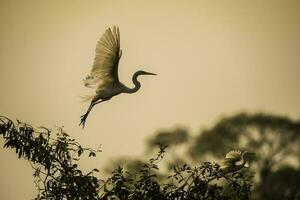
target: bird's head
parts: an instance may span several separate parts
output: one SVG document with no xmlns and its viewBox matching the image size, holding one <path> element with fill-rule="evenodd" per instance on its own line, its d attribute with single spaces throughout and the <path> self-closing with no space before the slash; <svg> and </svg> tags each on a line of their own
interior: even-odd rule
<svg viewBox="0 0 300 200">
<path fill-rule="evenodd" d="M 158 74 L 148 72 L 141 70 L 140 70 L 135 73 L 138 75 L 156 75 Z"/>
<path fill-rule="evenodd" d="M 256 156 L 256 154 L 252 152 L 246 151 L 244 151 L 242 155 L 242 158 L 247 161 L 249 161 L 255 158 Z"/>
</svg>

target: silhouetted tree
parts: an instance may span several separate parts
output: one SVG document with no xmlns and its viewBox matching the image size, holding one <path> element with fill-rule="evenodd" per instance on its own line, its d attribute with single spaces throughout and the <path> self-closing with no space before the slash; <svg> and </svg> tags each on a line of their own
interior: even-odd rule
<svg viewBox="0 0 300 200">
<path fill-rule="evenodd" d="M 190 137 L 188 129 L 182 126 L 178 126 L 171 129 L 162 129 L 158 131 L 147 139 L 146 142 L 147 152 L 152 152 L 150 151 L 161 145 L 168 145 L 168 148 L 169 152 L 164 164 L 166 164 L 167 168 L 168 169 L 172 169 L 174 165 L 175 166 L 186 163 L 187 161 L 184 154 L 185 145 L 189 142 Z"/>
<path fill-rule="evenodd" d="M 265 199 L 271 199 L 275 200 L 286 199 L 290 198 L 291 199 L 295 199 L 298 195 L 298 199 L 300 199 L 300 170 L 288 166 L 280 168 L 273 173 L 271 173 L 266 183 L 264 183 L 264 188 L 267 192 L 265 195 Z"/>
<path fill-rule="evenodd" d="M 251 185 L 246 173 L 242 172 L 236 172 L 229 176 L 222 173 L 219 169 L 219 165 L 214 163 L 206 162 L 202 165 L 194 167 L 184 164 L 178 166 L 174 166 L 167 182 L 162 184 L 157 180 L 158 165 L 164 156 L 166 146 L 160 146 L 160 150 L 155 157 L 148 160 L 136 174 L 125 173 L 122 167 L 115 169 L 111 177 L 106 180 L 97 179 L 94 175 L 99 169 L 94 169 L 87 173 L 83 173 L 79 168 L 78 162 L 83 153 L 87 152 L 90 157 L 94 157 L 99 150 L 95 150 L 83 147 L 60 128 L 55 132 L 43 127 L 36 129 L 27 124 L 17 121 L 16 123 L 4 117 L 0 117 L 0 136 L 3 136 L 5 142 L 4 147 L 14 149 L 19 157 L 28 160 L 31 164 L 34 170 L 34 175 L 39 193 L 35 199 L 53 199 L 57 200 L 68 199 L 88 200 L 99 199 L 104 200 L 109 199 L 130 200 L 150 200 L 148 199 L 177 200 L 192 199 L 196 200 L 209 199 L 209 200 L 218 199 L 224 200 L 231 199 L 249 199 Z"/>
<path fill-rule="evenodd" d="M 99 181 L 93 174 L 99 170 L 95 169 L 85 175 L 78 167 L 78 163 L 80 156 L 87 151 L 90 157 L 94 157 L 98 151 L 88 148 L 84 148 L 60 128 L 54 133 L 50 130 L 44 127 L 36 129 L 29 125 L 21 122 L 14 123 L 10 120 L 4 117 L 0 117 L 0 133 L 5 141 L 4 148 L 11 148 L 15 150 L 19 158 L 27 159 L 30 163 L 34 171 L 35 182 L 39 192 L 35 200 L 44 199 L 56 200 L 69 199 L 100 199 L 98 195 L 100 188 Z"/>
<path fill-rule="evenodd" d="M 136 174 L 143 168 L 144 164 L 146 164 L 147 161 L 139 158 L 135 158 L 127 157 L 122 156 L 122 157 L 111 159 L 103 169 L 105 174 L 111 174 L 114 170 L 120 166 L 123 167 L 121 168 L 131 174 Z"/>
<path fill-rule="evenodd" d="M 189 134 L 187 129 L 182 127 L 177 127 L 171 130 L 161 130 L 159 131 L 150 138 L 147 141 L 147 145 L 150 149 L 151 148 L 161 145 L 167 145 L 170 147 L 175 146 L 186 143 L 187 142 L 189 138 Z"/>
<path fill-rule="evenodd" d="M 223 118 L 214 126 L 210 129 L 203 130 L 195 137 L 191 136 L 186 128 L 179 127 L 167 130 L 161 130 L 151 136 L 146 142 L 148 149 L 152 149 L 160 144 L 170 145 L 171 159 L 167 160 L 167 170 L 172 171 L 174 167 L 183 165 L 187 162 L 194 161 L 190 163 L 198 163 L 210 157 L 219 160 L 230 150 L 235 149 L 241 149 L 256 152 L 257 157 L 254 163 L 251 163 L 252 174 L 257 174 L 254 184 L 255 191 L 254 195 L 254 199 L 281 199 L 285 198 L 290 199 L 295 199 L 300 198 L 300 186 L 291 180 L 298 180 L 300 153 L 300 125 L 300 121 L 291 120 L 287 117 L 273 115 L 262 113 L 249 114 L 245 113 L 241 113 L 233 116 Z M 130 165 L 133 172 L 139 170 L 141 167 L 133 164 L 143 161 L 144 154 L 141 158 L 128 160 L 120 158 L 118 160 L 129 165 L 124 164 L 125 168 Z M 188 155 L 184 154 L 183 150 L 188 150 Z M 165 174 L 158 174 L 161 178 Z M 284 177 L 290 177 L 287 181 Z"/>
<path fill-rule="evenodd" d="M 257 157 L 255 170 L 259 175 L 258 179 L 259 183 L 256 188 L 259 192 L 261 199 L 267 199 L 271 196 L 267 186 L 270 181 L 272 173 L 282 174 L 279 172 L 282 166 L 290 166 L 299 171 L 300 147 L 300 121 L 295 121 L 286 117 L 276 116 L 262 113 L 252 114 L 242 113 L 230 117 L 226 117 L 220 120 L 215 126 L 210 129 L 203 130 L 195 139 L 189 150 L 189 155 L 195 160 L 200 159 L 205 155 L 209 154 L 218 158 L 223 157 L 228 150 L 233 148 L 250 150 L 257 153 Z M 276 190 L 283 192 L 287 190 L 283 185 Z M 276 181 L 282 182 L 282 179 L 271 180 Z M 279 185 L 279 183 L 271 182 L 275 185 Z M 293 169 L 290 173 L 294 173 Z"/>
</svg>

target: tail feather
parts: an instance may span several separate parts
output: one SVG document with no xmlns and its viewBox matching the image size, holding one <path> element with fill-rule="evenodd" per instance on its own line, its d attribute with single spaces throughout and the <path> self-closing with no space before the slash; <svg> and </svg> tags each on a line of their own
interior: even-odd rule
<svg viewBox="0 0 300 200">
<path fill-rule="evenodd" d="M 83 81 L 85 86 L 89 88 L 95 88 L 97 83 L 99 80 L 96 78 L 90 75 L 87 75 L 85 79 Z"/>
<path fill-rule="evenodd" d="M 94 95 L 87 95 L 80 97 L 82 98 L 82 102 L 87 102 L 91 100 L 92 98 L 93 100 Z"/>
</svg>

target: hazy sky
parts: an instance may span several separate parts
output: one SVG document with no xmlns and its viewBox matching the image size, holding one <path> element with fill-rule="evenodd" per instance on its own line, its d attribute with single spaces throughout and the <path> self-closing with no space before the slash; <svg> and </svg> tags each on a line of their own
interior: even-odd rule
<svg viewBox="0 0 300 200">
<path fill-rule="evenodd" d="M 101 143 L 103 151 L 96 160 L 82 163 L 85 169 L 100 167 L 111 157 L 117 157 L 123 155 L 138 155 L 143 152 L 144 139 L 160 128 L 170 128 L 178 124 L 186 125 L 194 132 L 211 125 L 223 115 L 243 111 L 265 111 L 300 118 L 300 75 L 300 1 L 296 0 L 206 0 L 159 1 L 69 0 L 0 0 L 0 115 L 30 123 L 35 126 L 46 126 L 52 128 L 63 125 L 67 131 L 83 145 L 96 148 Z M 86 110 L 89 105 L 80 103 L 80 96 L 93 92 L 83 87 L 82 80 L 90 70 L 93 62 L 96 42 L 105 30 L 114 25 L 119 25 L 121 34 L 121 47 L 123 54 L 119 68 L 120 81 L 132 87 L 131 77 L 134 72 L 140 69 L 157 73 L 156 77 L 149 76 L 140 78 L 143 87 L 134 95 L 123 94 L 95 107 L 89 117 L 84 131 L 79 127 L 80 117 Z M 17 159 L 13 151 L 0 149 L 0 200 L 30 199 L 34 197 L 35 189 L 29 164 L 25 161 Z"/>
</svg>

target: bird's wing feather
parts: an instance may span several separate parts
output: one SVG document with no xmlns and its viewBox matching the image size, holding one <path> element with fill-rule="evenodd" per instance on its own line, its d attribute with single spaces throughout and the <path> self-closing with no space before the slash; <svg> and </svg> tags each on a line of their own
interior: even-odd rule
<svg viewBox="0 0 300 200">
<path fill-rule="evenodd" d="M 238 160 L 240 161 L 236 161 L 235 164 L 236 165 L 242 165 L 243 164 L 243 160 Z"/>
<path fill-rule="evenodd" d="M 229 158 L 225 158 L 221 160 L 219 164 L 220 164 L 220 168 L 223 169 L 221 168 L 226 168 L 235 166 L 235 161 Z"/>
<path fill-rule="evenodd" d="M 237 150 L 233 150 L 229 152 L 228 152 L 225 157 L 225 158 L 220 161 L 220 166 L 221 168 L 225 168 L 232 167 L 236 165 L 236 162 L 240 161 L 241 156 L 241 152 Z"/>
<path fill-rule="evenodd" d="M 237 150 L 233 150 L 229 152 L 228 152 L 225 157 L 226 158 L 237 161 L 241 159 L 241 155 L 242 155 L 241 151 Z"/>
<path fill-rule="evenodd" d="M 118 73 L 118 63 L 120 58 L 119 53 L 120 55 L 120 38 L 119 29 L 116 27 L 114 27 L 113 30 L 107 29 L 98 42 L 96 46 L 94 63 L 91 71 L 89 75 L 85 78 L 84 82 L 85 86 L 90 88 L 94 88 L 98 91 L 104 89 L 108 85 L 115 82 L 119 82 Z"/>
</svg>

